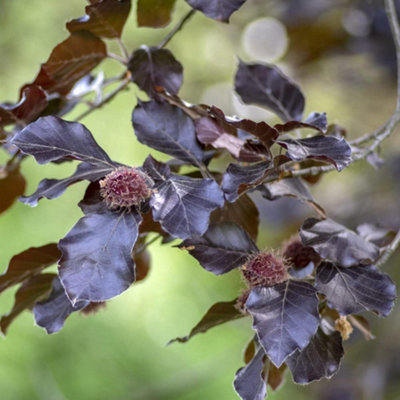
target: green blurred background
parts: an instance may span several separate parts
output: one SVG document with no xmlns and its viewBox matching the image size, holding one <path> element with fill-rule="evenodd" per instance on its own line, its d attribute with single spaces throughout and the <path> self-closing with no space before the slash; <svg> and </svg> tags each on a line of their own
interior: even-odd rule
<svg viewBox="0 0 400 400">
<path fill-rule="evenodd" d="M 33 324 L 33 316 L 27 311 L 12 325 L 6 338 L 0 342 L 0 400 L 173 400 L 236 399 L 231 383 L 235 372 L 242 364 L 242 349 L 251 337 L 251 322 L 248 318 L 219 327 L 184 344 L 164 345 L 172 338 L 186 334 L 214 302 L 234 299 L 242 285 L 237 271 L 220 278 L 206 272 L 184 252 L 172 247 L 175 243 L 162 247 L 155 245 L 151 247 L 152 267 L 147 278 L 107 304 L 105 309 L 91 317 L 71 316 L 60 333 L 50 336 Z M 280 15 L 277 2 L 249 0 L 241 10 L 232 16 L 230 25 L 220 24 L 198 14 L 168 46 L 185 67 L 185 81 L 181 94 L 189 102 L 204 102 L 221 106 L 227 113 L 273 121 L 271 114 L 256 107 L 243 106 L 232 94 L 233 78 L 238 58 L 276 62 L 301 85 L 307 97 L 307 111 L 326 111 L 330 120 L 347 128 L 350 138 L 374 130 L 391 114 L 395 100 L 395 81 L 390 65 L 378 62 L 369 51 L 334 51 L 316 55 L 310 62 L 304 62 L 296 46 L 300 42 L 278 20 L 264 19 L 257 25 L 249 26 L 257 19 Z M 1 101 L 17 101 L 19 86 L 32 80 L 54 46 L 67 37 L 64 22 L 82 15 L 85 1 L 51 2 L 40 0 L 0 0 Z M 294 387 L 289 376 L 283 389 L 268 396 L 272 399 L 354 399 L 393 400 L 399 398 L 400 356 L 398 338 L 400 323 L 399 311 L 395 310 L 386 321 L 371 318 L 376 340 L 368 343 L 357 333 L 346 345 L 347 354 L 340 373 L 332 380 L 307 387 Z M 392 137 L 383 150 L 387 164 L 379 171 L 364 163 L 325 177 L 312 191 L 331 216 L 353 228 L 360 222 L 379 222 L 391 228 L 399 227 L 399 171 L 398 139 Z M 75 204 L 82 198 L 86 183 L 73 185 L 60 199 L 42 201 L 33 209 L 18 203 L 0 217 L 0 270 L 4 270 L 13 255 L 29 247 L 60 240 L 82 214 Z M 150 151 L 136 141 L 129 119 L 138 94 L 132 86 L 111 103 L 82 120 L 111 158 L 130 165 L 140 165 Z M 263 218 L 259 241 L 260 248 L 276 246 L 297 229 L 306 216 L 312 216 L 312 211 L 290 200 L 268 203 L 255 197 Z M 130 50 L 143 44 L 156 45 L 189 8 L 183 0 L 177 0 L 173 21 L 169 28 L 157 30 L 136 27 L 135 7 L 131 13 L 122 38 Z M 27 194 L 32 193 L 41 179 L 66 176 L 74 170 L 74 165 L 37 165 L 30 159 L 23 162 L 23 173 L 28 179 Z M 343 13 L 332 7 L 316 23 L 334 32 L 337 26 L 346 27 Z M 121 72 L 121 67 L 116 61 L 107 61 L 100 66 L 108 78 Z M 13 294 L 11 290 L 0 297 L 0 313 L 6 313 L 13 304 Z M 394 257 L 385 268 L 399 278 Z M 320 39 L 315 34 L 304 40 L 311 46 Z M 79 107 L 66 117 L 72 119 L 85 109 Z M 0 154 L 0 162 L 6 159 L 5 154 Z M 110 44 L 115 53 L 119 49 Z"/>
</svg>

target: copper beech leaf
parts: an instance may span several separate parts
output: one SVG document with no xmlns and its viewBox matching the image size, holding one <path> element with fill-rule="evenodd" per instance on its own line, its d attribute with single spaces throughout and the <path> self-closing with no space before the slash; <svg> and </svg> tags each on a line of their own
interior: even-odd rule
<svg viewBox="0 0 400 400">
<path fill-rule="evenodd" d="M 226 200 L 230 202 L 235 202 L 243 191 L 251 187 L 259 184 L 266 175 L 271 162 L 262 162 L 246 165 L 234 164 L 230 164 L 223 176 L 222 184 L 221 185 L 225 195 Z"/>
<path fill-rule="evenodd" d="M 10 325 L 18 315 L 27 309 L 32 309 L 37 302 L 47 296 L 50 292 L 53 279 L 58 275 L 55 274 L 42 274 L 38 275 L 34 275 L 25 280 L 16 293 L 14 304 L 10 312 L 0 318 L 0 326 L 1 332 L 5 335 Z"/>
<path fill-rule="evenodd" d="M 57 333 L 64 325 L 66 318 L 72 313 L 80 310 L 87 306 L 90 302 L 86 301 L 81 301 L 74 305 L 72 305 L 66 294 L 64 289 L 58 277 L 52 280 L 51 292 L 48 298 L 41 302 L 36 303 L 33 309 L 35 321 L 37 325 L 45 329 L 48 334 Z"/>
<path fill-rule="evenodd" d="M 77 122 L 69 122 L 53 116 L 40 117 L 37 121 L 30 124 L 25 128 L 14 136 L 11 143 L 18 147 L 24 153 L 34 156 L 39 165 L 68 158 L 81 160 L 93 165 L 108 168 L 116 166 L 99 146 L 88 129 L 83 125 Z"/>
<path fill-rule="evenodd" d="M 185 240 L 180 246 L 181 249 L 186 249 L 193 257 L 197 259 L 202 267 L 211 272 L 217 275 L 223 274 L 241 266 L 247 261 L 251 254 L 258 252 L 258 248 L 246 232 L 236 224 L 228 222 L 211 225 L 207 231 L 203 236 L 198 236 Z"/>
<path fill-rule="evenodd" d="M 270 183 L 257 187 L 258 190 L 262 193 L 263 197 L 269 200 L 274 200 L 278 199 L 282 197 L 292 197 L 297 199 L 310 205 L 322 216 L 326 216 L 324 209 L 315 201 L 304 182 L 298 178 L 294 177 L 296 178 L 284 179 Z"/>
<path fill-rule="evenodd" d="M 330 219 L 325 219 L 321 220 L 313 218 L 309 218 L 303 224 L 300 230 L 300 236 L 304 245 L 312 247 L 322 258 L 329 260 L 343 267 L 349 267 L 355 265 L 373 263 L 379 255 L 379 251 L 378 247 L 344 226 Z"/>
<path fill-rule="evenodd" d="M 0 105 L 0 126 L 4 126 L 20 122 L 28 123 L 34 120 L 46 107 L 48 103 L 46 93 L 38 86 L 33 84 L 24 86 L 21 93 L 21 98 L 17 104 L 9 105 Z"/>
<path fill-rule="evenodd" d="M 25 178 L 21 175 L 20 170 L 20 165 L 17 163 L 8 162 L 7 164 L 0 169 L 0 213 L 4 212 L 10 207 L 11 207 L 15 200 L 24 193 L 26 184 Z"/>
<path fill-rule="evenodd" d="M 95 35 L 90 32 L 84 30 L 80 30 L 72 33 L 69 37 L 54 48 L 48 60 L 42 65 L 38 75 L 32 83 L 40 87 L 49 93 L 58 93 L 63 95 L 67 94 L 77 81 L 86 75 L 98 65 L 101 61 L 107 57 L 107 52 L 106 47 L 103 41 Z"/>
<path fill-rule="evenodd" d="M 204 158 L 205 154 L 196 138 L 194 123 L 183 111 L 176 107 L 168 104 L 152 101 L 150 102 L 140 103 L 133 112 L 132 117 L 132 121 L 136 136 L 140 142 L 154 149 L 170 155 L 179 159 L 190 163 L 196 165 Z"/>
<path fill-rule="evenodd" d="M 53 199 L 61 196 L 68 187 L 69 186 L 77 182 L 84 180 L 95 181 L 103 177 L 109 173 L 114 169 L 103 165 L 95 166 L 84 162 L 79 164 L 75 173 L 70 177 L 58 180 L 56 179 L 45 179 L 40 182 L 36 191 L 32 195 L 21 197 L 20 201 L 32 207 L 36 206 L 41 198 Z"/>
<path fill-rule="evenodd" d="M 307 118 L 304 122 L 298 121 L 289 121 L 283 124 L 274 125 L 274 128 L 280 133 L 289 132 L 298 129 L 304 128 L 313 129 L 318 131 L 322 133 L 326 133 L 328 128 L 328 124 L 327 120 L 326 113 L 322 113 L 312 112 Z"/>
<path fill-rule="evenodd" d="M 222 207 L 224 203 L 222 191 L 214 179 L 199 179 L 176 175 L 171 173 L 168 166 L 158 162 L 149 156 L 146 160 L 143 166 L 148 175 L 153 179 L 155 183 L 150 201 L 150 205 L 152 209 L 153 219 L 160 222 L 163 229 L 173 236 L 183 239 L 189 238 L 195 235 L 202 235 L 208 228 L 210 215 L 213 210 L 219 207 Z"/>
<path fill-rule="evenodd" d="M 382 317 L 386 317 L 392 310 L 396 296 L 396 289 L 395 285 L 389 276 L 381 272 L 374 265 L 344 268 L 328 262 L 324 262 L 317 268 L 316 283 L 316 287 L 318 291 L 326 296 L 329 305 L 343 315 L 358 313 L 364 311 L 372 311 Z"/>
<path fill-rule="evenodd" d="M 131 0 L 99 0 L 85 7 L 86 15 L 78 19 L 75 19 L 67 23 L 66 26 L 69 32 L 73 32 L 81 30 L 86 30 L 100 37 L 107 38 L 119 38 L 129 14 L 131 6 Z"/>
<path fill-rule="evenodd" d="M 225 222 L 231 222 L 235 223 L 245 230 L 250 237 L 255 241 L 257 240 L 259 224 L 259 212 L 253 201 L 248 195 L 244 194 L 236 202 L 232 203 L 226 202 L 223 208 L 214 210 L 210 217 L 210 223 L 215 224 Z"/>
<path fill-rule="evenodd" d="M 310 158 L 332 163 L 339 172 L 351 163 L 351 148 L 344 138 L 339 138 L 332 136 L 320 135 L 304 139 L 293 139 L 277 140 L 278 144 L 287 149 L 286 155 L 291 159 L 295 161 L 301 161 Z"/>
<path fill-rule="evenodd" d="M 59 275 L 68 297 L 74 305 L 81 300 L 97 302 L 107 300 L 118 295 L 127 289 L 135 281 L 135 266 L 131 254 L 138 235 L 138 231 L 141 217 L 135 208 L 121 211 L 108 209 L 103 202 L 95 213 L 89 214 L 81 218 L 71 230 L 58 244 L 62 254 L 59 266 Z"/>
<path fill-rule="evenodd" d="M 266 355 L 263 348 L 259 348 L 254 357 L 248 364 L 237 371 L 234 378 L 233 385 L 236 392 L 242 400 L 264 400 L 267 394 L 267 389 L 264 377 L 264 367 Z"/>
<path fill-rule="evenodd" d="M 319 324 L 318 301 L 316 290 L 309 283 L 289 280 L 286 282 L 269 287 L 257 286 L 251 290 L 245 306 L 247 310 L 253 318 L 253 328 L 256 332 L 260 343 L 271 361 L 279 368 L 287 358 L 290 355 L 296 350 L 305 348 L 317 330 Z"/>
<path fill-rule="evenodd" d="M 292 374 L 294 382 L 301 384 L 307 384 L 313 381 L 325 378 L 331 378 L 339 369 L 341 359 L 344 354 L 341 335 L 337 332 L 327 335 L 320 328 L 311 340 L 307 347 L 302 350 L 298 350 L 285 361 Z"/>
<path fill-rule="evenodd" d="M 54 264 L 59 260 L 61 254 L 55 243 L 51 243 L 38 247 L 32 247 L 12 257 L 10 261 L 7 269 L 0 277 L 0 292 L 1 292 L 39 273 L 45 268 Z"/>
<path fill-rule="evenodd" d="M 247 0 L 186 0 L 189 5 L 196 10 L 199 10 L 207 16 L 216 20 L 224 22 L 229 22 L 229 19 L 232 13 L 239 9 L 245 2 Z"/>
<path fill-rule="evenodd" d="M 137 22 L 139 27 L 149 27 L 158 28 L 166 26 L 171 20 L 171 14 L 176 0 L 138 0 L 137 5 Z"/>
<path fill-rule="evenodd" d="M 265 64 L 247 64 L 240 61 L 238 70 L 235 77 L 235 90 L 244 102 L 250 104 L 254 104 L 268 108 L 279 116 L 282 120 L 286 122 L 294 120 L 301 122 L 305 105 L 305 99 L 300 88 L 280 71 L 276 66 Z"/>
<path fill-rule="evenodd" d="M 213 305 L 206 313 L 203 317 L 190 332 L 188 335 L 171 340 L 168 344 L 179 342 L 183 343 L 188 341 L 194 336 L 200 333 L 204 333 L 214 327 L 218 326 L 227 322 L 235 320 L 245 316 L 235 307 L 236 299 L 228 302 L 219 302 Z"/>
<path fill-rule="evenodd" d="M 143 46 L 139 49 L 135 50 L 129 61 L 128 68 L 132 75 L 132 79 L 140 88 L 151 96 L 155 93 L 154 88 L 161 87 L 165 89 L 173 95 L 177 94 L 183 82 L 183 70 L 182 66 L 168 49 L 160 49 L 156 47 L 151 47 Z"/>
<path fill-rule="evenodd" d="M 274 391 L 278 390 L 283 384 L 285 380 L 285 374 L 287 369 L 287 365 L 282 363 L 281 367 L 277 368 L 273 363 L 269 363 L 268 367 L 268 371 L 267 382 L 269 387 Z"/>
</svg>

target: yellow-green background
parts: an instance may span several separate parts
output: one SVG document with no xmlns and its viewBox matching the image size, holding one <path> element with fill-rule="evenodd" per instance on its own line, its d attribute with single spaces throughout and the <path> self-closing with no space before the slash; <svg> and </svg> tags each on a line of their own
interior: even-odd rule
<svg viewBox="0 0 400 400">
<path fill-rule="evenodd" d="M 40 328 L 33 326 L 33 316 L 27 311 L 10 327 L 7 337 L 0 341 L 0 400 L 226 400 L 237 399 L 230 384 L 235 372 L 242 364 L 242 349 L 251 336 L 250 319 L 245 319 L 224 325 L 183 345 L 164 346 L 170 339 L 187 333 L 213 303 L 235 298 L 241 285 L 237 271 L 220 278 L 206 272 L 185 253 L 169 245 L 161 247 L 152 246 L 152 267 L 148 278 L 107 304 L 107 308 L 96 315 L 85 318 L 77 314 L 70 317 L 61 333 L 49 336 Z M 307 111 L 327 111 L 330 119 L 349 128 L 349 135 L 354 136 L 375 129 L 390 115 L 395 96 L 394 81 L 381 67 L 374 64 L 368 55 L 350 57 L 336 56 L 313 66 L 311 71 L 291 71 L 293 77 L 300 81 L 307 96 Z M 19 86 L 32 80 L 53 47 L 68 36 L 63 24 L 68 20 L 83 15 L 84 1 L 0 0 L 0 100 L 17 101 Z M 199 102 L 208 85 L 219 83 L 232 84 L 237 56 L 247 57 L 240 45 L 240 36 L 244 25 L 259 16 L 259 2 L 249 0 L 243 9 L 233 16 L 231 25 L 220 24 L 198 14 L 168 46 L 185 67 L 185 81 L 181 96 L 192 102 Z M 82 214 L 76 205 L 84 193 L 85 182 L 70 187 L 61 198 L 50 201 L 44 199 L 33 209 L 18 203 L 0 217 L 0 270 L 4 270 L 13 255 L 31 246 L 39 246 L 62 238 Z M 334 173 L 315 189 L 316 196 L 331 215 L 339 217 L 344 222 L 362 207 L 366 221 L 375 221 L 382 207 L 396 208 L 392 181 L 379 178 L 386 175 L 364 163 L 340 174 Z M 121 94 L 111 103 L 82 121 L 113 159 L 132 165 L 141 164 L 149 150 L 135 140 L 130 120 L 137 94 L 133 87 Z M 375 341 L 366 344 L 358 334 L 347 347 L 349 355 L 345 368 L 365 374 L 361 364 L 367 354 L 378 362 L 389 348 L 396 345 L 400 322 L 397 311 L 384 322 L 373 323 L 381 332 Z M 73 165 L 36 165 L 31 159 L 23 162 L 23 172 L 28 181 L 27 193 L 32 193 L 41 179 L 66 176 L 75 169 Z M 137 29 L 133 8 L 123 38 L 128 48 L 133 49 L 144 43 L 155 46 L 168 30 Z M 287 230 L 274 221 L 273 208 L 268 207 L 259 242 L 260 247 L 276 246 L 288 232 L 297 229 L 302 220 L 294 220 Z M 288 375 L 286 385 L 280 392 L 268 394 L 271 399 L 297 399 L 320 398 L 326 384 L 318 384 L 311 394 L 308 389 L 293 386 Z M 370 390 L 359 399 L 396 399 L 400 392 L 395 387 L 385 388 L 382 398 Z M 118 74 L 122 69 L 114 60 L 101 65 L 108 77 Z M 8 312 L 14 296 L 11 291 L 2 295 L 0 302 L 0 313 Z M 174 16 L 175 24 L 189 7 L 179 0 Z M 343 76 L 347 72 L 361 75 L 359 84 L 349 84 Z M 385 156 L 395 157 L 397 140 L 392 138 L 392 145 L 386 147 Z M 370 182 L 382 182 L 378 197 Z M 85 108 L 79 108 L 66 118 L 71 119 Z M 215 105 L 223 100 L 215 98 Z M 304 215 L 313 215 L 308 209 Z"/>
</svg>

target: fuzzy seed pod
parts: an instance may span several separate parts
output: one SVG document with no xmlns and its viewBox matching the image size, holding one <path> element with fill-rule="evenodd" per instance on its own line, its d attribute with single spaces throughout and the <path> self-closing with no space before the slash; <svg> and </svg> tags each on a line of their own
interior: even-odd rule
<svg viewBox="0 0 400 400">
<path fill-rule="evenodd" d="M 297 237 L 296 237 L 287 243 L 283 251 L 283 256 L 286 261 L 293 267 L 297 269 L 305 268 L 310 262 L 313 262 L 315 266 L 319 264 L 320 260 L 320 256 L 316 253 L 312 247 L 306 246 L 308 247 L 303 246 L 301 240 Z"/>
<path fill-rule="evenodd" d="M 151 192 L 149 185 L 149 180 L 145 174 L 136 168 L 120 167 L 107 175 L 104 179 L 100 181 L 100 193 L 109 208 L 114 209 L 122 207 L 129 207 L 138 205 L 150 196 Z"/>
<path fill-rule="evenodd" d="M 260 252 L 250 259 L 242 268 L 243 275 L 246 281 L 251 287 L 258 286 L 272 286 L 288 279 L 286 268 L 281 258 L 269 252 Z"/>
</svg>

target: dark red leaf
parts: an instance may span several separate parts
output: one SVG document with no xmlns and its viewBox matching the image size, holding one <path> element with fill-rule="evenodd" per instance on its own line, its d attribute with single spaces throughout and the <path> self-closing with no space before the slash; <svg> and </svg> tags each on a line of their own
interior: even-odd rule
<svg viewBox="0 0 400 400">
<path fill-rule="evenodd" d="M 0 126 L 3 126 L 19 122 L 28 123 L 34 120 L 47 106 L 47 97 L 44 91 L 37 85 L 32 84 L 24 86 L 19 103 L 10 106 L 6 105 L 0 105 Z"/>
<path fill-rule="evenodd" d="M 340 362 L 344 352 L 342 345 L 341 335 L 337 332 L 328 335 L 323 332 L 321 328 L 317 332 L 313 337 L 307 347 L 300 351 L 298 350 L 285 361 L 292 373 L 294 382 L 301 384 L 306 384 L 324 378 L 330 378 L 336 373 L 339 368 Z"/>
<path fill-rule="evenodd" d="M 276 142 L 288 150 L 286 155 L 295 161 L 301 161 L 310 158 L 321 160 L 332 163 L 339 172 L 351 163 L 351 148 L 344 138 L 337 138 L 333 136 L 325 136 L 321 135 L 303 139 L 293 139 L 277 140 Z"/>
<path fill-rule="evenodd" d="M 207 270 L 217 275 L 226 273 L 245 264 L 248 259 L 251 255 L 259 251 L 256 245 L 245 231 L 237 225 L 229 222 L 211 225 L 204 235 L 185 240 L 179 247 L 188 251 L 190 254 L 199 261 L 200 265 Z"/>
<path fill-rule="evenodd" d="M 89 31 L 97 36 L 107 38 L 119 38 L 129 14 L 131 6 L 131 0 L 100 0 L 85 7 L 86 14 L 84 17 L 70 21 L 66 25 L 67 28 L 71 33 L 76 31 L 83 30 Z"/>
<path fill-rule="evenodd" d="M 305 99 L 299 87 L 287 77 L 275 66 L 264 64 L 247 64 L 241 61 L 235 78 L 235 89 L 241 98 L 246 103 L 260 105 L 268 108 L 279 116 L 284 122 L 295 120 L 301 122 L 305 104 Z"/>
<path fill-rule="evenodd" d="M 187 336 L 181 337 L 176 338 L 171 340 L 168 344 L 179 342 L 183 343 L 188 341 L 195 335 L 200 333 L 204 333 L 210 329 L 224 323 L 244 317 L 244 315 L 235 307 L 236 299 L 228 302 L 219 302 L 215 304 L 208 310 L 204 316 L 199 322 L 191 331 Z"/>
<path fill-rule="evenodd" d="M 273 127 L 281 133 L 293 131 L 294 130 L 304 128 L 313 129 L 318 131 L 322 133 L 326 133 L 328 127 L 326 113 L 317 113 L 315 112 L 310 114 L 304 122 L 298 121 L 289 121 L 283 124 L 278 124 Z"/>
<path fill-rule="evenodd" d="M 280 388 L 284 382 L 285 378 L 285 373 L 287 368 L 286 364 L 282 364 L 281 367 L 277 368 L 273 363 L 269 363 L 268 368 L 268 373 L 267 382 L 269 387 L 274 391 Z"/>
<path fill-rule="evenodd" d="M 53 243 L 38 247 L 32 247 L 12 257 L 7 269 L 0 277 L 0 292 L 1 292 L 12 286 L 21 282 L 41 272 L 45 268 L 54 264 L 59 260 L 61 254 L 57 247 L 57 244 Z"/>
<path fill-rule="evenodd" d="M 229 22 L 229 19 L 232 13 L 239 9 L 245 2 L 247 0 L 186 0 L 191 7 L 202 12 L 207 16 L 216 20 L 224 22 Z"/>
<path fill-rule="evenodd" d="M 50 296 L 45 301 L 36 303 L 33 310 L 35 321 L 38 326 L 45 328 L 46 332 L 49 334 L 58 332 L 63 326 L 67 317 L 73 312 L 78 311 L 89 305 L 88 301 L 82 301 L 73 306 L 68 298 L 62 285 L 58 277 L 53 279 Z"/>
<path fill-rule="evenodd" d="M 396 288 L 393 282 L 388 275 L 381 272 L 375 267 L 371 265 L 367 266 L 358 266 L 346 268 L 340 267 L 328 262 L 324 262 L 317 268 L 316 285 L 317 290 L 326 296 L 330 307 L 334 308 L 342 315 L 357 313 L 368 310 L 374 312 L 380 316 L 386 317 L 392 310 L 396 296 Z"/>
<path fill-rule="evenodd" d="M 46 297 L 47 297 L 50 292 L 53 279 L 58 275 L 54 274 L 42 274 L 38 275 L 32 276 L 25 281 L 18 290 L 15 295 L 15 300 L 11 311 L 7 314 L 1 317 L 0 324 L 1 332 L 5 335 L 9 326 L 18 315 L 27 309 L 32 309 L 37 302 Z"/>
<path fill-rule="evenodd" d="M 166 26 L 171 20 L 171 14 L 176 0 L 138 0 L 137 5 L 137 22 L 139 27 L 149 27 L 158 28 Z"/>
<path fill-rule="evenodd" d="M 96 36 L 89 32 L 80 30 L 71 34 L 67 39 L 56 46 L 53 50 L 48 60 L 42 65 L 39 73 L 33 83 L 50 93 L 56 92 L 62 94 L 67 94 L 76 82 L 97 66 L 107 55 L 106 47 L 103 41 Z"/>
<path fill-rule="evenodd" d="M 103 202 L 103 209 L 95 213 L 84 216 L 59 243 L 59 247 L 62 252 L 62 257 L 59 264 L 59 273 L 60 279 L 70 300 L 74 304 L 82 300 L 95 302 L 104 301 L 116 296 L 126 290 L 135 280 L 134 263 L 131 256 L 133 247 L 138 236 L 138 227 L 141 221 L 141 216 L 135 209 L 120 211 L 109 210 Z"/>
<path fill-rule="evenodd" d="M 154 88 L 159 87 L 163 88 L 173 95 L 177 94 L 183 82 L 183 70 L 182 66 L 168 49 L 160 49 L 156 47 L 151 47 L 143 46 L 135 51 L 129 61 L 128 68 L 132 75 L 132 81 L 136 83 L 140 88 L 151 96 L 155 93 Z"/>
<path fill-rule="evenodd" d="M 226 202 L 223 208 L 213 211 L 210 217 L 210 223 L 215 224 L 225 222 L 231 222 L 235 223 L 244 229 L 255 242 L 257 239 L 259 223 L 259 213 L 256 206 L 249 196 L 245 194 L 240 197 L 236 202 L 232 203 Z"/>
<path fill-rule="evenodd" d="M 248 298 L 245 306 L 247 310 L 253 317 L 253 327 L 256 332 L 260 343 L 271 361 L 279 368 L 287 358 L 290 355 L 297 349 L 302 349 L 306 347 L 317 330 L 319 324 L 318 301 L 316 290 L 309 283 L 289 280 L 285 282 L 271 287 L 265 287 L 259 286 L 252 289 Z"/>
<path fill-rule="evenodd" d="M 0 169 L 0 213 L 1 213 L 8 209 L 14 202 L 18 197 L 24 194 L 26 183 L 25 178 L 21 175 L 20 170 L 20 165 L 17 163 L 9 163 L 4 166 Z"/>
</svg>

